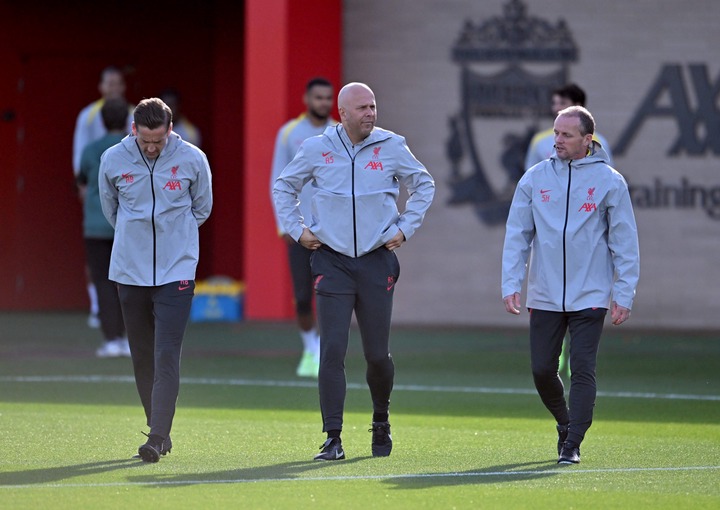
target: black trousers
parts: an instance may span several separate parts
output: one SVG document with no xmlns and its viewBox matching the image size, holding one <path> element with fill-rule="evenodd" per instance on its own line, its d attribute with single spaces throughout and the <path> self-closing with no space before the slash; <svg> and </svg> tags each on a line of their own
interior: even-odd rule
<svg viewBox="0 0 720 510">
<path fill-rule="evenodd" d="M 143 287 L 118 284 L 118 290 L 126 326 L 137 388 L 151 433 L 166 438 L 170 435 L 179 390 L 181 349 L 184 335 L 189 317 L 195 285 L 194 281 L 179 281 L 160 286 L 152 287 Z"/>
<path fill-rule="evenodd" d="M 349 331 L 353 310 L 359 327 L 364 355 L 367 364 L 366 377 L 375 413 L 388 413 L 394 378 L 394 365 L 389 349 L 389 339 L 394 289 L 400 270 L 399 263 L 395 253 L 382 247 L 359 258 L 352 258 L 336 252 L 325 246 L 312 253 L 311 263 L 315 286 L 319 328 L 322 333 L 320 340 L 320 364 L 318 380 L 321 412 L 323 421 L 323 431 L 342 430 L 346 387 L 345 360 L 349 339 Z"/>
<path fill-rule="evenodd" d="M 125 337 L 125 329 L 116 284 L 108 279 L 109 269 L 113 240 L 107 239 L 85 238 L 86 257 L 91 279 L 96 288 L 98 298 L 99 316 L 102 331 L 105 341 L 114 340 Z"/>
<path fill-rule="evenodd" d="M 297 316 L 306 315 L 312 313 L 313 281 L 310 264 L 310 257 L 313 251 L 304 247 L 298 243 L 289 243 L 287 249 L 290 272 L 293 284 L 295 307 Z"/>
<path fill-rule="evenodd" d="M 530 343 L 532 372 L 535 386 L 542 401 L 559 424 L 569 424 L 568 441 L 580 445 L 592 423 L 597 390 L 596 383 L 596 374 L 597 354 L 607 308 L 597 308 L 570 312 L 554 312 L 532 309 L 530 317 Z M 565 334 L 569 330 L 570 335 L 569 354 L 571 374 L 569 398 L 569 407 L 565 399 L 563 383 L 558 373 L 559 359 Z"/>
</svg>

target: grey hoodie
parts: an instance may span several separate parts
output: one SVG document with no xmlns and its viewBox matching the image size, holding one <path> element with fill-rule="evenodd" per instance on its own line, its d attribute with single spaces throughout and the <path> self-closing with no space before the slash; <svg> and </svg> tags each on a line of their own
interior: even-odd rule
<svg viewBox="0 0 720 510">
<path fill-rule="evenodd" d="M 297 241 L 306 227 L 324 244 L 348 257 L 360 257 L 383 245 L 397 234 L 399 228 L 408 240 L 421 224 L 434 196 L 435 185 L 431 175 L 410 151 L 403 137 L 389 131 L 376 127 L 361 144 L 353 146 L 342 125 L 327 127 L 322 135 L 312 137 L 304 141 L 295 157 L 285 168 L 274 184 L 273 193 L 275 208 L 283 229 Z M 298 195 L 307 181 L 315 190 L 310 206 L 311 216 L 305 219 L 300 212 Z M 397 204 L 401 182 L 410 194 L 404 210 L 400 215 Z"/>
<path fill-rule="evenodd" d="M 118 144 L 105 151 L 101 159 L 99 177 L 100 199 L 104 215 L 115 230 L 110 266 L 109 279 L 122 284 L 140 286 L 157 286 L 176 281 L 195 279 L 195 272 L 199 256 L 199 237 L 198 228 L 210 215 L 213 201 L 211 185 L 211 173 L 206 156 L 200 149 L 184 141 L 175 133 L 171 133 L 167 143 L 156 160 L 145 162 L 133 136 L 127 136 Z"/>
<path fill-rule="evenodd" d="M 639 277 L 639 250 L 636 224 L 627 185 L 623 177 L 606 163 L 608 154 L 594 141 L 590 155 L 578 160 L 562 161 L 555 154 L 529 169 L 518 182 L 507 222 L 502 267 L 502 297 L 521 291 L 527 263 L 532 249 L 528 277 L 527 308 L 551 311 L 576 311 L 592 307 L 608 308 L 612 298 L 618 305 L 631 309 Z"/>
</svg>

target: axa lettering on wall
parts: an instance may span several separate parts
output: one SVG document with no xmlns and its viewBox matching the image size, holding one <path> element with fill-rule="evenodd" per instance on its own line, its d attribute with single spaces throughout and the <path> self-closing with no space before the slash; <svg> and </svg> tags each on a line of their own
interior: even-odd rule
<svg viewBox="0 0 720 510">
<path fill-rule="evenodd" d="M 641 246 L 641 279 L 632 319 L 623 327 L 718 328 L 720 324 L 713 283 L 720 281 L 720 267 L 715 261 L 720 250 L 720 56 L 716 50 L 720 31 L 720 3 L 704 0 L 691 10 L 671 0 L 639 0 L 635 2 L 576 0 L 570 9 L 564 0 L 522 0 L 449 1 L 439 10 L 434 0 L 346 0 L 344 78 L 369 82 L 378 96 L 379 125 L 404 134 L 437 180 L 438 191 L 422 232 L 399 251 L 405 277 L 398 282 L 395 322 L 410 322 L 526 326 L 527 313 L 516 319 L 503 312 L 499 296 L 500 260 L 507 207 L 517 180 L 524 170 L 524 148 L 535 131 L 551 127 L 550 94 L 555 85 L 567 81 L 578 83 L 588 93 L 588 106 L 612 148 L 615 165 L 629 183 L 638 222 Z"/>
<path fill-rule="evenodd" d="M 647 124 L 660 119 L 668 119 L 676 125 L 677 135 L 667 146 L 666 153 L 670 160 L 679 160 L 685 156 L 703 157 L 708 155 L 715 156 L 709 160 L 718 166 L 720 153 L 720 108 L 717 101 L 720 96 L 720 73 L 712 80 L 707 64 L 690 63 L 686 65 L 665 64 L 660 68 L 657 78 L 650 86 L 646 95 L 622 133 L 614 150 L 615 155 L 623 155 L 627 153 L 635 136 Z M 709 218 L 720 220 L 720 184 L 709 183 L 680 174 L 676 179 L 667 180 L 655 175 L 648 183 L 636 183 L 630 186 L 634 206 L 642 208 L 698 209 L 706 213 Z M 716 175 L 720 169 L 716 165 Z"/>
</svg>

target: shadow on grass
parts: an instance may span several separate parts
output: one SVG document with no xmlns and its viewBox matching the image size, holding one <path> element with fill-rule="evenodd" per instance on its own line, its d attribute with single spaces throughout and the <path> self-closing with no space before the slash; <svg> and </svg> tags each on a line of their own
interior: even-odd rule
<svg viewBox="0 0 720 510">
<path fill-rule="evenodd" d="M 49 468 L 7 472 L 0 473 L 0 487 L 9 486 L 44 485 L 67 480 L 72 478 L 105 473 L 116 470 L 125 469 L 142 465 L 142 462 L 136 459 L 130 458 L 126 459 L 112 460 Z"/>
<path fill-rule="evenodd" d="M 484 484 L 522 481 L 557 476 L 557 464 L 553 461 L 543 461 L 493 466 L 465 472 L 394 474 L 349 474 L 344 470 L 340 474 L 337 469 L 348 465 L 374 459 L 368 456 L 337 462 L 299 461 L 264 466 L 204 473 L 133 475 L 127 481 L 137 484 L 146 484 L 153 487 L 174 487 L 186 485 L 219 484 L 231 484 L 301 480 L 305 481 L 376 480 L 389 485 L 394 489 L 406 490 L 419 489 L 440 486 L 452 486 L 484 483 Z"/>
<path fill-rule="evenodd" d="M 240 483 L 291 480 L 298 479 L 302 474 L 314 471 L 320 471 L 327 468 L 332 469 L 362 461 L 373 457 L 367 456 L 336 462 L 324 462 L 311 460 L 290 462 L 258 467 L 237 469 L 203 473 L 159 474 L 130 475 L 126 479 L 107 483 L 122 485 L 126 483 L 158 487 L 173 487 L 189 485 Z M 111 460 L 41 469 L 25 470 L 0 473 L 0 487 L 8 487 L 61 484 L 74 478 L 102 474 L 122 469 L 155 468 L 164 464 L 147 463 L 135 458 Z M 325 473 L 317 477 L 325 479 L 339 476 Z M 102 483 L 87 481 L 92 485 Z"/>
<path fill-rule="evenodd" d="M 373 457 L 367 456 L 334 462 L 329 462 L 310 460 L 289 462 L 264 466 L 200 473 L 164 474 L 134 475 L 129 477 L 128 481 L 132 483 L 150 485 L 154 488 L 161 487 L 174 487 L 186 485 L 217 484 L 231 484 L 265 482 L 289 481 L 299 479 L 306 473 L 317 472 L 317 476 L 302 477 L 303 480 L 324 479 L 344 479 L 363 478 L 362 476 L 342 475 L 335 473 L 319 473 L 326 469 L 335 469 L 366 460 Z"/>
<path fill-rule="evenodd" d="M 393 476 L 382 481 L 394 489 L 408 490 L 417 489 L 423 489 L 442 486 L 451 486 L 515 482 L 546 478 L 558 475 L 558 464 L 554 460 L 550 461 L 540 461 L 492 466 L 468 471 L 457 472 L 423 473 Z"/>
<path fill-rule="evenodd" d="M 553 461 L 540 461 L 500 465 L 459 472 L 391 474 L 349 474 L 343 467 L 374 459 L 370 455 L 337 462 L 297 461 L 263 466 L 202 473 L 157 473 L 139 474 L 138 468 L 157 466 L 134 459 L 112 460 L 40 469 L 0 473 L 0 487 L 9 487 L 62 484 L 70 479 L 106 473 L 123 469 L 133 469 L 124 481 L 109 482 L 108 485 L 122 484 L 146 485 L 153 488 L 213 484 L 232 484 L 305 480 L 377 480 L 399 490 L 411 490 L 435 487 L 516 482 L 558 476 L 558 465 Z"/>
</svg>

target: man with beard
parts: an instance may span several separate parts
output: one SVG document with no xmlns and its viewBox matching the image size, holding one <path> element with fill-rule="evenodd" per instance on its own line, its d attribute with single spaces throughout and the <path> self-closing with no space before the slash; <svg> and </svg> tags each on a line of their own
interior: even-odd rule
<svg viewBox="0 0 720 510">
<path fill-rule="evenodd" d="M 326 78 L 313 78 L 307 83 L 303 100 L 306 106 L 306 111 L 296 118 L 289 121 L 280 128 L 276 138 L 270 183 L 270 193 L 277 178 L 285 167 L 294 157 L 303 141 L 309 137 L 321 135 L 326 127 L 337 124 L 330 116 L 333 105 L 333 87 Z M 312 304 L 313 294 L 313 283 L 310 268 L 310 256 L 312 252 L 291 238 L 284 230 L 276 211 L 275 215 L 278 232 L 287 244 L 288 259 L 293 285 L 296 316 L 303 344 L 303 354 L 296 370 L 297 376 L 317 378 L 319 366 L 319 337 L 315 323 Z M 301 212 L 305 218 L 310 218 L 310 206 L 313 189 L 309 183 L 304 187 L 299 196 Z"/>
</svg>

